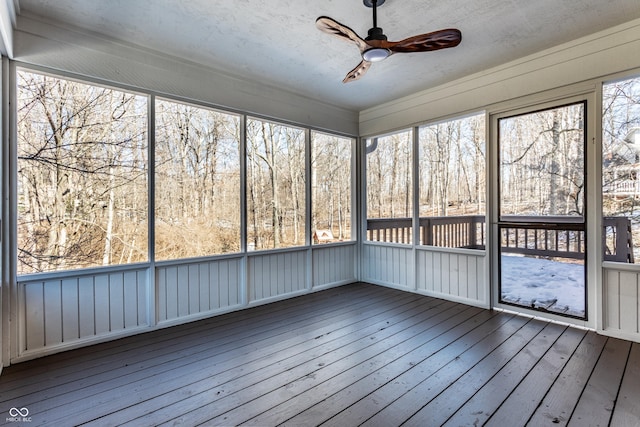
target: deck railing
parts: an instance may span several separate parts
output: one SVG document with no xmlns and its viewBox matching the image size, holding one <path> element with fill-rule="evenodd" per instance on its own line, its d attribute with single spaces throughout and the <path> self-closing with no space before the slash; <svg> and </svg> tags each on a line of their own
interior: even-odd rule
<svg viewBox="0 0 640 427">
<path fill-rule="evenodd" d="M 468 215 L 464 216 L 436 217 L 424 217 L 419 219 L 421 240 L 420 244 L 433 246 L 466 248 L 473 249 L 484 249 L 485 245 L 485 224 L 483 215 Z"/>
<path fill-rule="evenodd" d="M 546 216 L 542 217 L 520 216 L 505 216 L 499 225 L 499 230 L 501 242 L 501 253 L 513 253 L 537 256 L 558 257 L 576 259 L 584 259 L 586 250 L 585 231 L 585 225 L 582 217 L 560 216 Z"/>
<path fill-rule="evenodd" d="M 541 217 L 527 217 L 517 216 L 518 221 L 506 222 L 500 225 L 501 252 L 554 257 L 561 257 L 577 259 L 584 259 L 586 247 L 584 225 L 572 217 L 544 217 L 545 222 L 540 222 Z M 419 219 L 419 245 L 424 245 L 455 248 L 484 249 L 486 242 L 485 216 L 481 215 L 463 215 L 465 216 L 423 217 Z M 634 262 L 633 246 L 630 219 L 626 217 L 603 217 L 603 240 L 604 260 L 630 263 Z M 411 218 L 393 218 L 389 219 L 367 219 L 367 240 L 372 241 L 408 244 L 412 244 L 412 227 L 413 223 Z"/>
<path fill-rule="evenodd" d="M 485 232 L 484 215 L 467 215 L 465 216 L 431 217 L 423 217 L 419 219 L 419 227 L 420 245 L 479 249 L 484 248 Z M 385 218 L 383 219 L 367 219 L 367 239 L 371 241 L 412 244 L 412 218 Z"/>
<path fill-rule="evenodd" d="M 608 183 L 603 186 L 603 192 L 605 196 L 631 196 L 629 195 L 637 196 L 640 192 L 640 180 L 625 179 L 627 180 L 616 180 Z"/>
</svg>

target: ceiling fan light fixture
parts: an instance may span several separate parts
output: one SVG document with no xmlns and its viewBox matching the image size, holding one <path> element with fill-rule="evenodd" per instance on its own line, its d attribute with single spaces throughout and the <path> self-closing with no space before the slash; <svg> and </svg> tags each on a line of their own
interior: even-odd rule
<svg viewBox="0 0 640 427">
<path fill-rule="evenodd" d="M 365 6 L 373 9 L 373 27 L 368 31 L 368 35 L 364 40 L 355 31 L 327 16 L 321 16 L 316 19 L 316 28 L 328 34 L 355 43 L 362 57 L 362 61 L 343 78 L 343 83 L 351 82 L 360 79 L 367 71 L 373 62 L 379 62 L 396 53 L 426 52 L 436 50 L 454 47 L 460 44 L 462 38 L 460 30 L 454 28 L 450 28 L 417 35 L 393 42 L 388 40 L 382 29 L 377 24 L 377 7 L 383 4 L 385 0 L 363 0 Z"/>
<path fill-rule="evenodd" d="M 373 48 L 365 50 L 362 54 L 362 58 L 366 61 L 373 62 L 379 62 L 387 58 L 391 53 L 390 49 L 380 48 Z"/>
</svg>

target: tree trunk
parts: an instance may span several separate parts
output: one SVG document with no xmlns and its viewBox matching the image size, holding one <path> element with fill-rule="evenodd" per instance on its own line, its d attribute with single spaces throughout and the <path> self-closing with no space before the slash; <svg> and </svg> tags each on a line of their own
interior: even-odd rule
<svg viewBox="0 0 640 427">
<path fill-rule="evenodd" d="M 112 242 L 113 236 L 114 216 L 115 208 L 115 184 L 114 167 L 109 167 L 109 183 L 108 200 L 106 208 L 107 210 L 107 219 L 105 229 L 105 238 L 102 262 L 104 266 L 111 265 Z"/>
</svg>

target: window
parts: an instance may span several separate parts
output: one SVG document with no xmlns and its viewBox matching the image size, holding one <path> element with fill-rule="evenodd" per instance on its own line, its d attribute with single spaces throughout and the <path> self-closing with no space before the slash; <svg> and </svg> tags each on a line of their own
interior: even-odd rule
<svg viewBox="0 0 640 427">
<path fill-rule="evenodd" d="M 155 193 L 155 247 L 156 259 L 161 260 L 239 252 L 240 248 L 240 117 L 200 107 L 162 100 L 156 102 Z"/>
<path fill-rule="evenodd" d="M 637 175 L 640 170 L 640 77 L 605 84 L 603 88 L 603 149 L 603 222 L 605 238 L 604 260 L 632 263 L 636 263 L 640 255 L 640 183 L 637 179 Z"/>
<path fill-rule="evenodd" d="M 135 94 L 20 70 L 17 74 L 17 161 L 18 213 L 17 222 L 18 274 L 132 263 L 147 260 L 147 98 Z"/>
<path fill-rule="evenodd" d="M 312 190 L 312 243 L 326 243 L 340 241 L 351 240 L 352 236 L 351 216 L 352 212 L 351 195 L 351 187 L 352 139 L 312 132 L 311 138 Z"/>
<path fill-rule="evenodd" d="M 157 99 L 155 105 L 154 142 L 154 220 L 153 239 L 155 260 L 160 261 L 238 253 L 242 250 L 242 187 L 246 182 L 246 249 L 252 251 L 352 240 L 352 185 L 354 140 L 253 118 L 246 120 L 246 178 L 242 177 L 241 156 L 243 121 L 239 115 L 166 99 Z M 17 218 L 18 274 L 26 274 L 145 262 L 149 260 L 148 98 L 137 94 L 26 70 L 17 72 L 18 123 L 17 162 Z M 311 218 L 307 219 L 307 191 L 313 204 Z M 307 163 L 314 165 L 308 172 Z"/>
<path fill-rule="evenodd" d="M 478 249 L 485 248 L 485 196 L 486 192 L 485 169 L 485 114 L 479 114 L 473 116 L 419 127 L 419 188 L 420 244 L 426 245 Z"/>
<path fill-rule="evenodd" d="M 292 247 L 305 244 L 305 203 L 306 198 L 305 161 L 305 132 L 301 129 L 256 119 L 248 119 L 247 128 L 247 250 L 258 250 Z"/>
<path fill-rule="evenodd" d="M 367 199 L 366 205 L 367 219 L 367 240 L 372 241 L 412 244 L 412 213 L 413 209 L 412 160 L 412 131 L 408 130 L 386 136 L 373 138 L 366 140 L 366 177 Z"/>
</svg>

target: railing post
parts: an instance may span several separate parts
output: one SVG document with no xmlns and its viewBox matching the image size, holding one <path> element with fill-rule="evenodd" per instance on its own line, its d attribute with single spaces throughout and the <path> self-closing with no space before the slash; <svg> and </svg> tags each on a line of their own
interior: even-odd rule
<svg viewBox="0 0 640 427">
<path fill-rule="evenodd" d="M 616 239 L 615 243 L 616 261 L 632 263 L 634 262 L 633 249 L 632 237 L 630 220 L 626 217 L 616 217 L 615 222 L 616 234 L 615 232 Z"/>
<path fill-rule="evenodd" d="M 433 244 L 433 239 L 432 226 L 430 218 L 426 218 L 425 220 L 424 231 L 424 244 L 430 246 L 434 245 Z"/>
<path fill-rule="evenodd" d="M 469 231 L 468 243 L 470 248 L 476 248 L 478 247 L 477 242 L 477 224 L 474 216 L 474 218 L 469 219 L 469 226 L 468 233 Z"/>
</svg>

